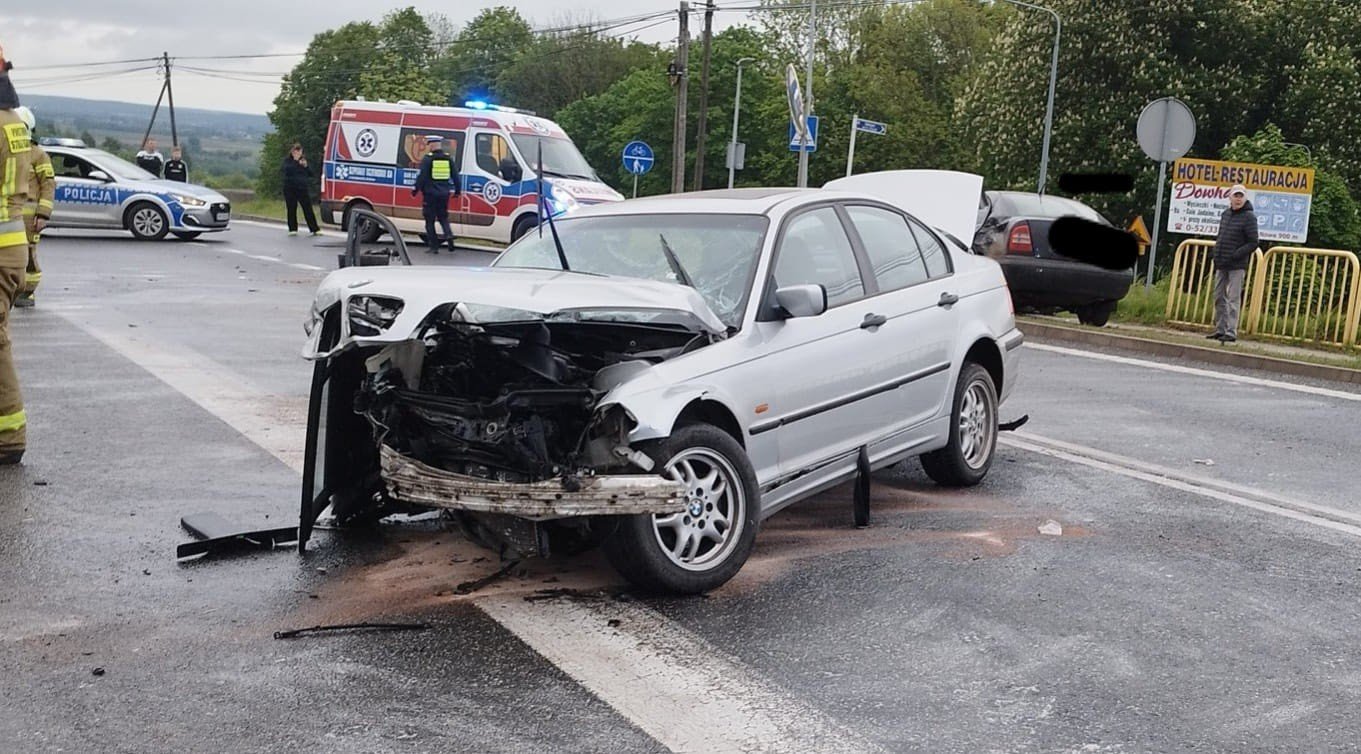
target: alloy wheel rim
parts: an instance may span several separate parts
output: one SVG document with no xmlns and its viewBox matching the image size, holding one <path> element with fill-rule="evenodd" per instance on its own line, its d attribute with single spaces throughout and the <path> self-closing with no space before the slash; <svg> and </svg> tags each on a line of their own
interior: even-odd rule
<svg viewBox="0 0 1361 754">
<path fill-rule="evenodd" d="M 683 484 L 686 489 L 686 509 L 678 513 L 653 515 L 653 530 L 658 544 L 672 563 L 686 570 L 705 571 L 724 561 L 740 537 L 745 523 L 746 497 L 736 470 L 730 462 L 720 454 L 708 448 L 690 448 L 676 455 L 663 471 L 664 475 Z"/>
<path fill-rule="evenodd" d="M 992 452 L 995 439 L 994 431 L 995 423 L 994 410 L 985 387 L 981 382 L 973 382 L 965 391 L 959 414 L 959 433 L 961 453 L 966 464 L 973 469 L 979 469 L 986 463 Z"/>
<path fill-rule="evenodd" d="M 137 212 L 134 216 L 134 225 L 138 232 L 143 235 L 154 235 L 160 232 L 162 224 L 161 216 L 155 209 L 145 208 Z"/>
</svg>

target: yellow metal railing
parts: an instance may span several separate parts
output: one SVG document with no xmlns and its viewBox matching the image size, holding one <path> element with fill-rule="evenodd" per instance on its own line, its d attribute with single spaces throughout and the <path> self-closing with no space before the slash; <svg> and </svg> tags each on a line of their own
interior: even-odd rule
<svg viewBox="0 0 1361 754">
<path fill-rule="evenodd" d="M 1346 346 L 1355 345 L 1361 308 L 1361 263 L 1353 252 L 1337 250 L 1277 246 L 1268 250 L 1257 270 L 1256 283 L 1248 304 L 1248 332 L 1293 340 L 1303 340 Z"/>
<path fill-rule="evenodd" d="M 1179 244 L 1175 252 L 1164 318 L 1170 323 L 1211 327 L 1214 323 L 1214 287 L 1215 279 L 1212 255 L 1214 241 L 1188 239 Z M 1258 250 L 1252 254 L 1244 283 L 1246 299 L 1251 302 L 1256 280 L 1255 274 L 1263 257 L 1262 251 Z M 1249 308 L 1245 306 L 1240 311 L 1239 330 L 1247 331 Z"/>
<path fill-rule="evenodd" d="M 1260 249 L 1253 253 L 1245 278 L 1244 305 L 1241 310 L 1239 328 L 1243 333 L 1345 346 L 1356 345 L 1361 322 L 1361 263 L 1355 253 L 1339 250 L 1276 246 L 1263 254 Z M 1208 327 L 1214 323 L 1214 271 L 1211 241 L 1192 239 L 1181 242 L 1175 253 L 1165 313 L 1167 323 Z"/>
</svg>

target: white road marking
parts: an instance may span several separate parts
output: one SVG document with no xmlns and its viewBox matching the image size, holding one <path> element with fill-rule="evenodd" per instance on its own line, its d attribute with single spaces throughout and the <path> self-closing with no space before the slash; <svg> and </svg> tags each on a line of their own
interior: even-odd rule
<svg viewBox="0 0 1361 754">
<path fill-rule="evenodd" d="M 325 268 L 313 265 L 302 263 L 289 263 L 289 266 L 302 270 L 313 271 L 325 271 Z"/>
<path fill-rule="evenodd" d="M 1067 355 L 1200 377 L 1247 385 L 1285 390 L 1314 395 L 1353 401 L 1361 401 L 1361 393 L 1345 391 L 1254 377 L 1139 359 L 1083 350 L 1030 342 L 1025 344 L 1026 348 Z"/>
<path fill-rule="evenodd" d="M 256 260 L 277 263 L 283 263 L 283 260 L 277 257 L 263 255 L 247 254 L 248 257 Z"/>
<path fill-rule="evenodd" d="M 245 251 L 233 248 L 222 248 L 218 250 L 228 253 L 240 255 L 248 255 Z"/>
<path fill-rule="evenodd" d="M 880 749 L 810 706 L 796 700 L 698 636 L 652 610 L 635 603 L 552 600 L 529 603 L 516 595 L 477 601 L 482 610 L 665 747 L 676 752 L 866 752 Z"/>
<path fill-rule="evenodd" d="M 101 323 L 81 314 L 88 307 L 47 305 L 47 310 L 55 312 L 82 330 L 138 365 L 212 414 L 294 470 L 301 474 L 305 448 L 305 413 L 297 417 L 280 416 L 280 405 L 286 403 L 243 381 L 230 370 L 202 354 L 179 345 L 172 351 L 141 340 L 130 331 Z"/>
<path fill-rule="evenodd" d="M 1192 474 L 1097 449 L 1022 432 L 1013 432 L 998 437 L 1001 444 L 1193 494 L 1310 524 L 1361 538 L 1361 514 L 1285 497 L 1254 488 Z"/>
</svg>

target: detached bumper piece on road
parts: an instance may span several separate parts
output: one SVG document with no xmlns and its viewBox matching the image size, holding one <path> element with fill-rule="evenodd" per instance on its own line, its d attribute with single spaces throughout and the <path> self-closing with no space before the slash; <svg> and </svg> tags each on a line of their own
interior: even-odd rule
<svg viewBox="0 0 1361 754">
<path fill-rule="evenodd" d="M 639 475 L 614 475 L 579 477 L 562 477 L 536 482 L 505 482 L 464 475 L 438 469 L 408 458 L 385 445 L 380 450 L 383 475 L 389 494 L 400 501 L 444 509 L 506 514 L 533 520 L 539 520 L 598 515 L 673 514 L 686 509 L 686 491 L 680 483 L 659 476 Z"/>
</svg>

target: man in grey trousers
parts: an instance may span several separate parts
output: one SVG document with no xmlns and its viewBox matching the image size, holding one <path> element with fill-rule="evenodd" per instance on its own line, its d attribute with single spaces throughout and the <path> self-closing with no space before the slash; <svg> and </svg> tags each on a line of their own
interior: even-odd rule
<svg viewBox="0 0 1361 754">
<path fill-rule="evenodd" d="M 1213 253 L 1213 260 L 1216 273 L 1215 290 L 1215 331 L 1206 337 L 1226 344 L 1235 342 L 1246 272 L 1252 255 L 1259 243 L 1258 222 L 1244 186 L 1238 183 L 1230 189 L 1230 206 L 1222 214 Z"/>
</svg>

